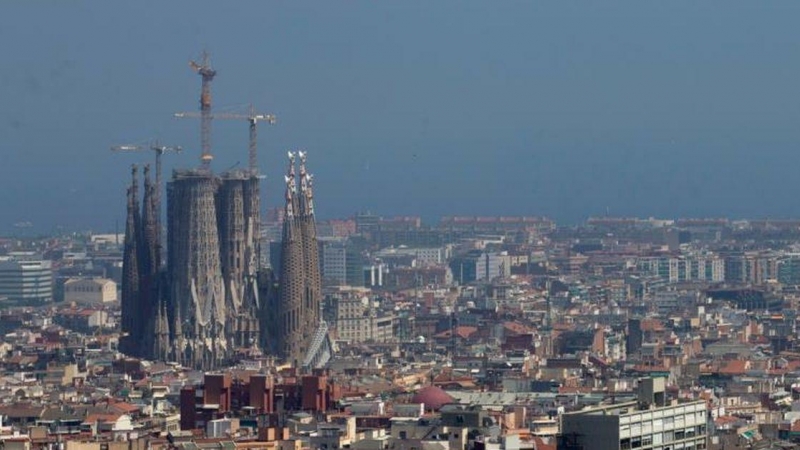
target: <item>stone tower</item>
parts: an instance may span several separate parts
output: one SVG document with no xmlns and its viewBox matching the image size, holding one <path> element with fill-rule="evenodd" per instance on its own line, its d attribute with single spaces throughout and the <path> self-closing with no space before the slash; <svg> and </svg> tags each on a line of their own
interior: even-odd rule
<svg viewBox="0 0 800 450">
<path fill-rule="evenodd" d="M 225 288 L 222 277 L 215 197 L 218 179 L 205 170 L 189 170 L 175 173 L 168 187 L 168 263 L 169 296 L 172 307 L 173 353 L 176 360 L 184 365 L 205 369 L 217 368 L 229 357 L 231 348 L 226 331 L 227 318 Z"/>
<path fill-rule="evenodd" d="M 138 198 L 138 168 L 134 165 L 131 170 L 132 178 L 131 185 L 127 191 L 127 209 L 123 256 L 123 270 L 121 292 L 121 327 L 122 335 L 120 345 L 122 351 L 129 354 L 136 355 L 142 351 L 138 344 L 142 334 L 141 331 L 142 319 L 140 303 L 141 299 L 140 292 L 139 254 L 140 250 L 140 222 Z"/>
<path fill-rule="evenodd" d="M 295 176 L 295 154 L 290 152 L 288 173 L 285 178 L 286 182 L 285 210 L 281 251 L 281 260 L 280 281 L 276 338 L 278 355 L 290 362 L 298 362 L 304 357 L 306 336 L 303 304 L 306 286 L 302 228 L 298 219 L 299 205 Z"/>
</svg>

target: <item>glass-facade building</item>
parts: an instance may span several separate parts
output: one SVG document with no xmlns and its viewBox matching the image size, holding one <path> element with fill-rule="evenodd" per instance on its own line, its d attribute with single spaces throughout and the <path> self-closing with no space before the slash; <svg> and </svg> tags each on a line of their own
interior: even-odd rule
<svg viewBox="0 0 800 450">
<path fill-rule="evenodd" d="M 51 302 L 53 298 L 53 274 L 51 261 L 6 259 L 0 261 L 0 299 L 12 302 L 30 304 Z"/>
</svg>

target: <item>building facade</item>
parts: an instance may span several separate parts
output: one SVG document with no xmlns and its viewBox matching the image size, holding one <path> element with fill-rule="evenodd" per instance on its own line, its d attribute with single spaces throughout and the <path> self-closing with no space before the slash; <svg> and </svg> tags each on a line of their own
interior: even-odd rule
<svg viewBox="0 0 800 450">
<path fill-rule="evenodd" d="M 44 260 L 19 260 L 11 258 L 0 259 L 0 299 L 4 298 L 9 301 L 21 303 L 47 303 L 53 300 L 53 279 L 52 262 Z"/>
<path fill-rule="evenodd" d="M 379 302 L 371 298 L 371 294 L 368 289 L 344 289 L 330 295 L 329 300 L 334 316 L 336 332 L 338 339 L 352 343 L 369 342 L 390 342 L 394 340 L 394 331 L 395 319 L 394 314 L 379 309 Z"/>
<path fill-rule="evenodd" d="M 93 278 L 95 279 L 73 279 L 67 280 L 64 284 L 64 301 L 70 303 L 72 302 L 79 303 L 102 304 L 117 301 L 117 286 L 114 281 L 107 279 Z"/>
<path fill-rule="evenodd" d="M 695 401 L 684 403 L 666 403 L 664 395 L 664 378 L 640 379 L 638 401 L 601 406 L 563 414 L 560 418 L 559 449 L 625 450 L 636 449 L 672 450 L 677 449 L 705 449 L 707 445 L 707 409 L 704 401 Z"/>
</svg>

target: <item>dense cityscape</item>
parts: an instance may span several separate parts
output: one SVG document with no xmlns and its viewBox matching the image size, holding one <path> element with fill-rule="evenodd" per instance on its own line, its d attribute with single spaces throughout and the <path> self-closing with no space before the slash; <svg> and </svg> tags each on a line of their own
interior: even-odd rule
<svg viewBox="0 0 800 450">
<path fill-rule="evenodd" d="M 120 286 L 124 284 L 125 235 L 99 234 L 3 239 L 2 292 L 6 306 L 0 316 L 3 338 L 2 414 L 6 445 L 39 448 L 56 445 L 164 447 L 232 445 L 253 448 L 526 448 L 662 448 L 682 442 L 685 448 L 749 448 L 780 443 L 787 449 L 796 437 L 800 354 L 796 349 L 796 305 L 800 296 L 800 221 L 594 218 L 579 226 L 562 227 L 543 217 L 447 217 L 429 226 L 416 217 L 380 217 L 364 212 L 351 218 L 321 221 L 316 225 L 321 290 L 319 323 L 325 324 L 328 355 L 295 362 L 267 341 L 281 337 L 232 338 L 224 357 L 210 370 L 202 360 L 180 360 L 168 352 L 135 358 L 152 331 L 126 349 L 125 306 L 120 307 Z M 271 293 L 285 282 L 287 241 L 281 237 L 295 226 L 283 208 L 271 209 L 262 224 L 260 278 L 273 280 L 259 288 L 279 312 L 284 294 Z M 585 440 L 611 437 L 610 447 Z M 259 317 L 256 322 L 268 330 L 275 324 Z"/>
<path fill-rule="evenodd" d="M 534 203 L 529 214 L 418 215 L 377 213 L 353 201 L 349 217 L 319 217 L 319 207 L 337 181 L 314 173 L 324 167 L 321 148 L 277 149 L 262 137 L 282 125 L 280 107 L 272 115 L 251 104 L 241 112 L 221 111 L 212 92 L 217 72 L 207 51 L 183 69 L 199 87 L 199 110 L 168 114 L 197 128 L 198 151 L 158 140 L 136 143 L 103 142 L 103 152 L 120 158 L 113 177 L 128 180 L 113 215 L 125 217 L 114 229 L 43 233 L 25 220 L 0 225 L 14 228 L 0 237 L 0 450 L 344 450 L 671 450 L 800 449 L 800 219 L 703 217 L 635 217 L 611 212 L 568 224 L 538 214 Z M 215 141 L 212 125 L 227 119 L 247 123 L 247 148 Z M 265 167 L 282 167 L 280 201 L 274 204 L 265 193 Z M 222 147 L 248 163 L 229 166 L 214 159 Z"/>
</svg>

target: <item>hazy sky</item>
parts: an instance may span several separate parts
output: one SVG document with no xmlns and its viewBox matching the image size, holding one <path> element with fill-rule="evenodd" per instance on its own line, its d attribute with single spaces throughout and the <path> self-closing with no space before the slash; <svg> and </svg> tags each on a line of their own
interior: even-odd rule
<svg viewBox="0 0 800 450">
<path fill-rule="evenodd" d="M 168 155 L 167 167 L 196 165 L 199 155 L 198 121 L 172 119 L 172 112 L 197 109 L 200 81 L 186 63 L 207 47 L 218 75 L 213 84 L 214 104 L 220 108 L 253 102 L 262 110 L 278 114 L 278 125 L 260 128 L 261 169 L 267 174 L 265 204 L 280 204 L 286 149 L 306 148 L 316 180 L 318 213 L 323 217 L 345 217 L 361 209 L 383 214 L 418 214 L 429 220 L 442 215 L 546 215 L 565 223 L 601 215 L 675 216 L 800 217 L 797 178 L 800 154 L 800 1 L 694 1 L 418 1 L 56 2 L 0 1 L 0 231 L 8 231 L 13 223 L 26 220 L 45 232 L 56 228 L 108 230 L 124 218 L 124 191 L 130 163 L 150 161 L 150 154 L 112 155 L 109 145 L 156 137 L 187 149 L 181 156 Z M 247 123 L 215 121 L 213 125 L 216 170 L 247 163 Z"/>
</svg>

